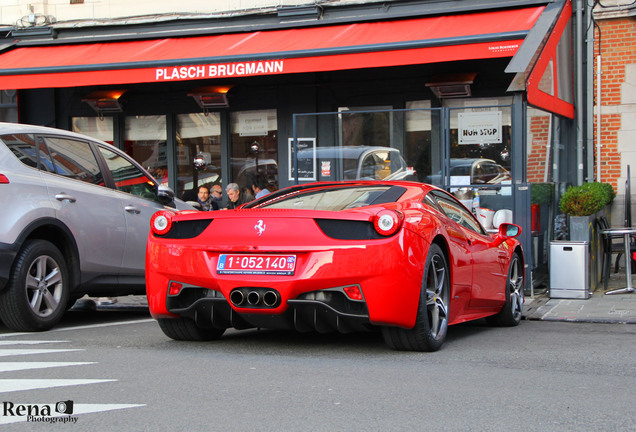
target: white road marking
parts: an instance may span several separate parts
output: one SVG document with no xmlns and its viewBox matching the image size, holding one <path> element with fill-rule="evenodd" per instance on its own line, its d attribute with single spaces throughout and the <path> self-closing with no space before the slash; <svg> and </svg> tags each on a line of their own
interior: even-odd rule
<svg viewBox="0 0 636 432">
<path fill-rule="evenodd" d="M 81 349 L 2 349 L 0 352 L 0 357 L 13 356 L 22 355 L 45 354 L 59 353 L 66 352 L 70 352 L 85 351 Z"/>
<path fill-rule="evenodd" d="M 81 326 L 72 327 L 58 328 L 50 330 L 52 332 L 58 332 L 74 330 L 80 330 L 98 328 L 114 326 L 136 324 L 154 322 L 155 320 L 151 318 L 146 319 L 128 321 L 114 322 L 97 324 Z"/>
<path fill-rule="evenodd" d="M 39 344 L 60 343 L 68 343 L 71 341 L 58 341 L 36 340 L 30 341 L 32 340 L 0 340 L 0 346 L 15 345 L 35 345 Z"/>
<path fill-rule="evenodd" d="M 98 328 L 123 325 L 139 324 L 151 322 L 156 321 L 152 318 L 144 318 L 144 319 L 105 323 L 89 325 L 81 326 L 76 326 L 57 328 L 52 329 L 47 332 L 61 332 L 65 331 L 78 330 Z M 33 335 L 33 333 L 25 332 L 17 332 L 13 333 L 8 333 L 0 334 L 0 338 L 20 336 Z"/>
<path fill-rule="evenodd" d="M 82 351 L 84 349 L 47 349 L 35 347 L 39 345 L 66 343 L 72 343 L 68 341 L 53 340 L 51 341 L 39 340 L 7 339 L 10 337 L 30 335 L 34 333 L 9 333 L 0 335 L 0 343 L 0 357 L 19 356 L 41 354 L 51 354 Z M 23 391 L 84 385 L 96 384 L 119 381 L 115 379 L 0 379 L 0 393 L 14 393 Z M 140 407 L 147 406 L 143 404 L 88 404 L 74 403 L 72 415 L 55 413 L 51 407 L 49 415 L 35 420 L 47 423 L 52 423 L 52 419 L 61 422 L 74 424 L 78 420 L 77 415 Z M 76 366 L 98 364 L 94 362 L 35 362 L 24 361 L 20 362 L 0 362 L 0 373 L 60 367 Z M 89 329 L 151 322 L 155 319 L 144 319 L 140 320 L 126 321 L 54 329 L 49 332 L 54 332 Z M 25 422 L 30 419 L 26 416 L 0 415 L 0 425 L 7 424 Z M 54 403 L 42 404 L 55 406 L 56 401 L 51 401 Z M 26 405 L 35 405 L 30 400 Z M 5 400 L 9 396 L 4 396 Z"/>
<path fill-rule="evenodd" d="M 118 381 L 115 379 L 0 379 L 0 393 L 39 389 L 49 388 L 70 386 L 92 384 Z"/>
<path fill-rule="evenodd" d="M 27 370 L 50 368 L 60 367 L 75 366 L 87 365 L 94 364 L 98 364 L 95 362 L 0 362 L 0 373 L 5 372 L 9 372 Z"/>
<path fill-rule="evenodd" d="M 115 410 L 142 407 L 147 406 L 144 404 L 79 404 L 75 403 L 73 407 L 73 414 L 71 415 L 56 413 L 51 413 L 51 417 L 61 418 L 68 417 L 74 417 L 78 415 L 103 412 Z M 6 416 L 4 417 L 0 417 L 0 424 L 8 424 L 21 422 L 25 422 L 28 418 L 25 416 L 10 417 Z"/>
</svg>

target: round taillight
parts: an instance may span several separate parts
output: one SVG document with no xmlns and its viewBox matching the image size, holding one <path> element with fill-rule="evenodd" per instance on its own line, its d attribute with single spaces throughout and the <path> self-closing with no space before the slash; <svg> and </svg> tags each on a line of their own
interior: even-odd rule
<svg viewBox="0 0 636 432">
<path fill-rule="evenodd" d="M 391 235 L 397 232 L 400 228 L 402 224 L 403 217 L 401 213 L 397 211 L 393 210 L 383 210 L 376 214 L 374 221 L 374 226 L 377 232 L 382 235 L 387 236 Z"/>
<path fill-rule="evenodd" d="M 172 224 L 172 218 L 175 214 L 173 212 L 167 211 L 162 210 L 155 213 L 150 220 L 151 231 L 157 235 L 163 235 L 170 231 Z"/>
</svg>

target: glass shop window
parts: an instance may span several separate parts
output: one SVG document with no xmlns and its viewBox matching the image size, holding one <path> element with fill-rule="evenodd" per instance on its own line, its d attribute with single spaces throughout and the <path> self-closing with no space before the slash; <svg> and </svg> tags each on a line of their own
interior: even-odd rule
<svg viewBox="0 0 636 432">
<path fill-rule="evenodd" d="M 222 184 L 221 171 L 221 117 L 219 112 L 209 112 L 206 114 L 200 113 L 182 114 L 177 116 L 177 179 L 176 195 L 185 200 L 195 201 L 197 197 L 198 187 L 202 185 L 210 186 L 215 183 Z"/>
<path fill-rule="evenodd" d="M 449 108 L 450 126 L 450 170 L 449 175 L 450 191 L 472 211 L 487 230 L 495 231 L 502 222 L 513 222 L 512 205 L 512 192 L 511 115 L 510 98 L 490 98 L 486 99 L 472 98 L 444 100 L 444 104 Z"/>
<path fill-rule="evenodd" d="M 270 192 L 279 188 L 278 156 L 278 137 L 277 114 L 276 109 L 267 109 L 265 110 L 239 111 L 231 113 L 231 160 L 232 182 L 237 183 L 241 189 L 250 187 L 252 181 L 257 180 L 264 182 Z"/>
<path fill-rule="evenodd" d="M 114 142 L 114 135 L 113 118 L 105 116 L 101 118 L 97 117 L 76 117 L 72 118 L 72 131 L 78 133 L 84 134 L 93 138 L 113 144 Z"/>
<path fill-rule="evenodd" d="M 125 118 L 124 141 L 125 152 L 150 172 L 159 184 L 168 186 L 168 176 L 169 170 L 167 158 L 167 140 L 166 117 L 162 115 L 155 115 L 151 116 L 128 116 Z"/>
<path fill-rule="evenodd" d="M 442 140 L 441 131 L 441 111 L 437 109 L 431 109 L 431 104 L 429 100 L 406 102 L 405 129 L 405 159 L 409 167 L 413 167 L 417 181 L 439 184 L 440 180 L 439 174 L 442 168 L 443 161 L 441 147 Z M 437 173 L 437 177 L 432 176 Z"/>
</svg>

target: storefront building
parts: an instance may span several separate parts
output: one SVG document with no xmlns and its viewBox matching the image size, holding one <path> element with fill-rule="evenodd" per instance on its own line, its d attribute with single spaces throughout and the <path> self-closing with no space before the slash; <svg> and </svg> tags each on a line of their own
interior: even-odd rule
<svg viewBox="0 0 636 432">
<path fill-rule="evenodd" d="M 586 155 L 578 121 L 586 112 L 577 113 L 577 75 L 583 51 L 577 51 L 577 30 L 585 25 L 570 1 L 467 1 L 333 2 L 279 7 L 206 17 L 181 17 L 113 25 L 71 25 L 51 21 L 8 31 L 0 57 L 0 89 L 7 101 L 0 100 L 2 119 L 68 129 L 94 136 L 123 149 L 181 197 L 189 199 L 200 184 L 237 182 L 243 188 L 258 178 L 274 189 L 301 182 L 389 176 L 399 170 L 406 179 L 431 182 L 453 191 L 470 206 L 478 194 L 482 220 L 490 227 L 494 216 L 521 224 L 530 280 L 538 281 L 545 272 L 547 243 L 550 239 L 559 184 L 574 184 L 585 176 Z M 535 186 L 537 193 L 547 194 L 541 205 L 532 205 Z"/>
</svg>

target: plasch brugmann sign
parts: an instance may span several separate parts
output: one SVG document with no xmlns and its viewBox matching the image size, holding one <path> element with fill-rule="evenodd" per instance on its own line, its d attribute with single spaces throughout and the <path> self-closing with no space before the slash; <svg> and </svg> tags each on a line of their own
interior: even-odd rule
<svg viewBox="0 0 636 432">
<path fill-rule="evenodd" d="M 284 60 L 263 60 L 258 61 L 229 63 L 167 67 L 155 69 L 155 81 L 165 81 L 195 79 L 216 78 L 245 76 L 279 74 L 284 72 Z"/>
</svg>

